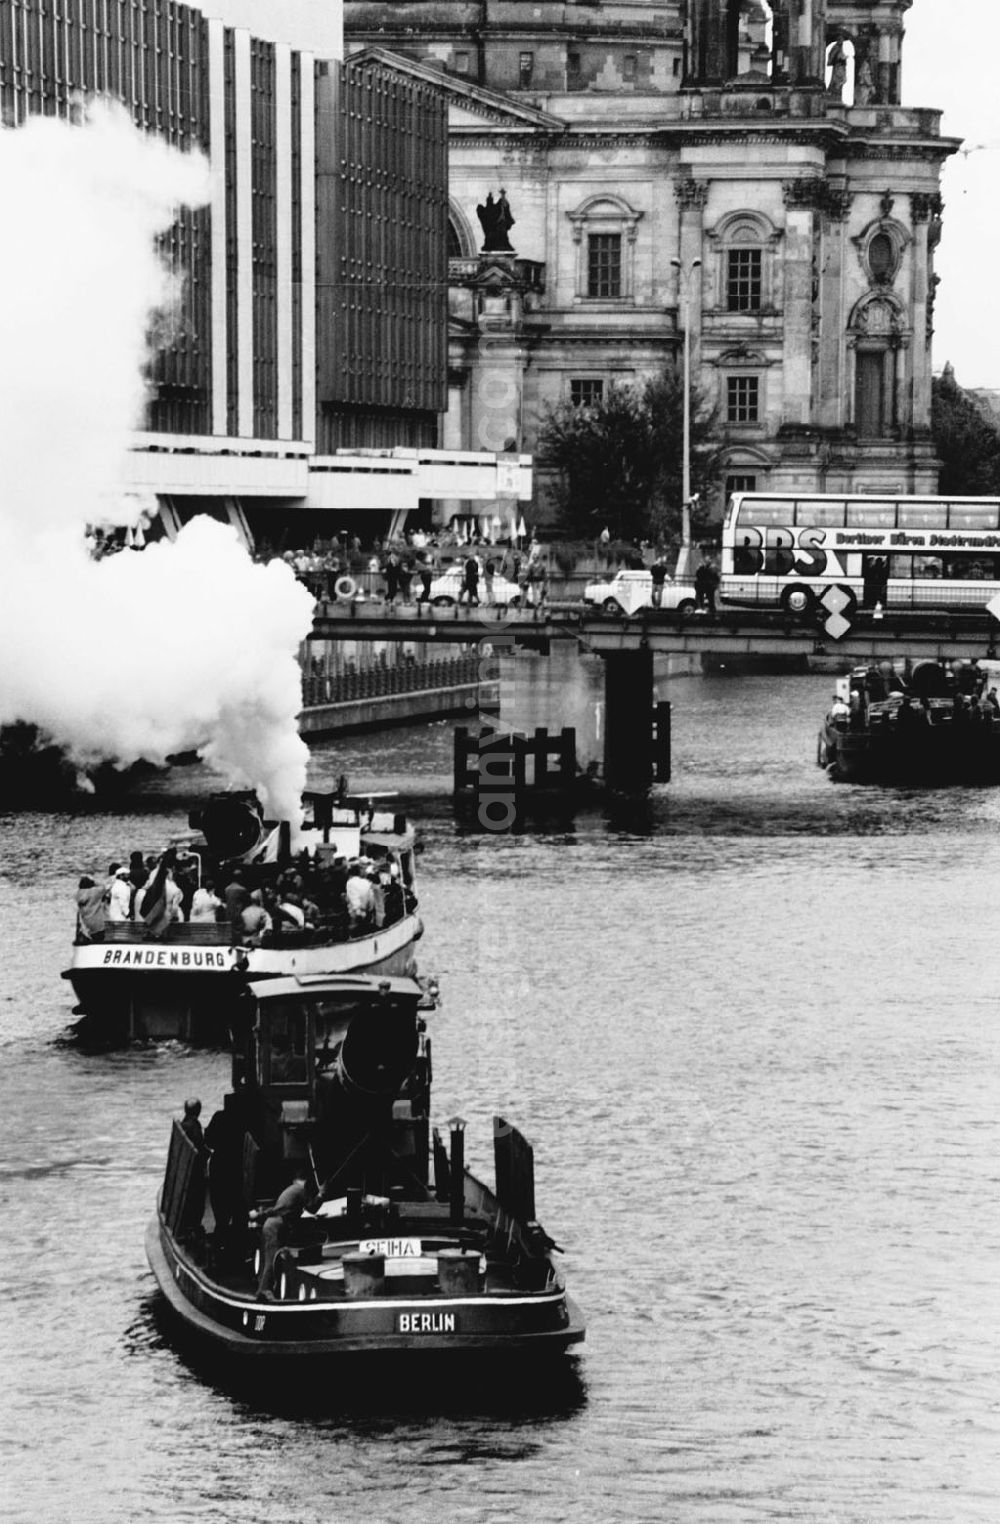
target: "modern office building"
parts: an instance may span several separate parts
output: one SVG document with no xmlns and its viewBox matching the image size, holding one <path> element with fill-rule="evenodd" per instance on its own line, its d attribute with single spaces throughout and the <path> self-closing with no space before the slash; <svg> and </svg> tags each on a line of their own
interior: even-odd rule
<svg viewBox="0 0 1000 1524">
<path fill-rule="evenodd" d="M 530 493 L 530 462 L 481 451 L 473 455 L 438 450 L 440 421 L 447 404 L 447 122 L 439 85 L 403 61 L 383 57 L 343 61 L 341 5 L 323 0 L 208 0 L 201 6 L 145 0 L 0 0 L 0 112 L 8 128 L 37 113 L 71 116 L 90 95 L 119 99 L 140 128 L 208 157 L 212 191 L 207 207 L 182 211 L 164 243 L 164 253 L 182 281 L 182 303 L 153 355 L 148 423 L 131 454 L 131 484 L 156 496 L 169 532 L 197 511 L 224 515 L 258 536 L 290 531 L 305 539 L 350 522 L 384 534 L 392 517 L 458 497 L 484 501 Z"/>
</svg>

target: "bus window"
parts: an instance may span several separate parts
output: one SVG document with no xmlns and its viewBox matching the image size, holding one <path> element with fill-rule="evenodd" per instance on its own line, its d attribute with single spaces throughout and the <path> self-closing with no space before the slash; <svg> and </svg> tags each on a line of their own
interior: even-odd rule
<svg viewBox="0 0 1000 1524">
<path fill-rule="evenodd" d="M 757 497 L 742 500 L 738 516 L 740 523 L 764 526 L 791 526 L 794 510 L 794 503 L 788 500 L 784 501 Z"/>
<path fill-rule="evenodd" d="M 988 555 L 970 555 L 965 554 L 944 557 L 944 576 L 950 580 L 975 581 L 985 581 L 992 582 L 996 580 L 996 557 Z"/>
<path fill-rule="evenodd" d="M 998 529 L 998 509 L 996 504 L 984 505 L 956 504 L 949 504 L 948 519 L 948 527 L 955 529 Z"/>
<path fill-rule="evenodd" d="M 847 502 L 846 521 L 847 527 L 862 528 L 894 528 L 896 520 L 896 503 L 876 500 L 862 502 L 852 501 Z"/>
<path fill-rule="evenodd" d="M 913 555 L 913 579 L 940 579 L 943 574 L 943 558 L 935 555 Z"/>
<path fill-rule="evenodd" d="M 797 526 L 844 528 L 844 501 L 818 499 L 802 499 L 796 505 L 795 522 Z"/>
<path fill-rule="evenodd" d="M 941 529 L 945 527 L 945 506 L 941 503 L 930 505 L 918 505 L 900 502 L 898 509 L 898 526 L 902 529 Z"/>
<path fill-rule="evenodd" d="M 912 556 L 908 554 L 892 554 L 889 558 L 889 577 L 893 579 L 904 579 L 909 580 L 913 575 Z"/>
</svg>

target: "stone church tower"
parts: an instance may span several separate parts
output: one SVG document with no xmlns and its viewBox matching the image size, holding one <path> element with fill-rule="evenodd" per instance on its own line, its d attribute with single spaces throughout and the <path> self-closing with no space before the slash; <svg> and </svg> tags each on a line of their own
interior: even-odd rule
<svg viewBox="0 0 1000 1524">
<path fill-rule="evenodd" d="M 716 409 L 726 489 L 931 492 L 938 476 L 930 434 L 933 257 L 941 229 L 940 168 L 959 144 L 940 135 L 940 111 L 900 105 L 904 16 L 913 0 L 539 0 L 348 0 L 344 13 L 347 47 L 403 52 L 437 78 L 449 97 L 451 240 L 450 406 L 443 445 L 471 449 L 533 448 L 541 408 L 562 400 L 590 403 L 612 382 L 639 381 L 679 357 L 688 315 L 694 381 Z M 544 462 L 538 461 L 539 521 L 547 514 Z M 498 230 L 494 214 L 502 189 L 511 218 Z"/>
</svg>

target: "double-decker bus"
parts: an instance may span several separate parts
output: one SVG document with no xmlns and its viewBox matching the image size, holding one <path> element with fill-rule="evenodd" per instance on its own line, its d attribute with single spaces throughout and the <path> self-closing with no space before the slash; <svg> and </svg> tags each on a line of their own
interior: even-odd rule
<svg viewBox="0 0 1000 1524">
<path fill-rule="evenodd" d="M 984 498 L 737 493 L 731 497 L 723 526 L 720 601 L 743 606 L 780 608 L 795 614 L 808 613 L 829 588 L 839 587 L 861 608 L 978 611 L 1000 591 L 1000 499 Z"/>
</svg>

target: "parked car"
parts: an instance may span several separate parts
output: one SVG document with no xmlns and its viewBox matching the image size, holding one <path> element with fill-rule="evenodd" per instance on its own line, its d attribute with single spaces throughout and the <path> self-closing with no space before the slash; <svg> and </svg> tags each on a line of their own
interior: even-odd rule
<svg viewBox="0 0 1000 1524">
<path fill-rule="evenodd" d="M 589 583 L 584 589 L 584 600 L 586 604 L 602 608 L 606 612 L 614 615 L 631 614 L 641 608 L 652 607 L 652 579 L 649 570 L 621 569 L 610 581 Z M 696 604 L 693 586 L 687 582 L 676 582 L 668 576 L 664 584 L 660 608 L 687 613 L 693 612 Z"/>
<path fill-rule="evenodd" d="M 430 596 L 432 603 L 439 606 L 450 606 L 457 603 L 464 584 L 464 561 L 456 561 L 431 583 Z M 493 605 L 518 607 L 520 601 L 520 590 L 517 584 L 495 572 L 492 582 L 491 594 Z M 488 593 L 481 563 L 478 593 L 480 605 L 486 605 Z"/>
</svg>

